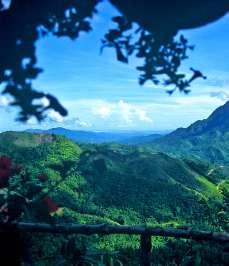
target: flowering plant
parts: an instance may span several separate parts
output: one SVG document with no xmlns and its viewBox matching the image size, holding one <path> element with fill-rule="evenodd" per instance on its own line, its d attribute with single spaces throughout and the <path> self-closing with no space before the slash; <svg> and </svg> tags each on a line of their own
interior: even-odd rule
<svg viewBox="0 0 229 266">
<path fill-rule="evenodd" d="M 28 218 L 34 205 L 38 206 L 39 204 L 40 208 L 36 208 L 36 211 L 42 210 L 44 212 L 49 216 L 53 216 L 56 212 L 57 214 L 61 209 L 56 202 L 48 195 L 49 191 L 47 187 L 48 176 L 44 174 L 33 174 L 26 169 L 24 169 L 19 165 L 14 163 L 11 158 L 5 156 L 1 156 L 0 159 L 0 222 L 6 223 L 7 222 L 18 221 L 22 219 L 26 214 Z"/>
</svg>

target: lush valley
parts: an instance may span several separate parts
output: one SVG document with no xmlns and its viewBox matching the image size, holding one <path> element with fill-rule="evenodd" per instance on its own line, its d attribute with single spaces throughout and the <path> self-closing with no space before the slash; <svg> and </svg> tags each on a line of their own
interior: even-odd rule
<svg viewBox="0 0 229 266">
<path fill-rule="evenodd" d="M 14 220 L 32 222 L 64 223 L 69 222 L 88 224 L 140 225 L 149 226 L 176 227 L 180 228 L 187 227 L 213 231 L 228 231 L 229 163 L 229 136 L 228 119 L 229 103 L 216 110 L 208 119 L 196 122 L 187 129 L 179 129 L 163 137 L 156 139 L 152 136 L 132 136 L 130 145 L 113 143 L 95 144 L 78 143 L 72 140 L 65 130 L 61 132 L 36 133 L 28 132 L 6 132 L 0 134 L 0 193 L 1 209 L 1 221 Z M 61 261 L 62 265 L 73 265 L 73 260 L 80 259 L 82 263 L 90 262 L 99 265 L 113 265 L 113 258 L 120 265 L 138 265 L 136 261 L 138 242 L 138 237 L 118 236 L 100 237 L 68 236 L 32 235 L 29 240 L 32 244 L 32 256 L 37 266 L 54 265 Z M 184 240 L 174 240 L 163 238 L 153 237 L 154 253 L 154 265 L 225 265 L 228 258 L 226 251 L 217 245 L 210 249 L 211 244 L 203 246 Z M 3 208 L 7 198 L 7 208 Z M 80 254 L 76 259 L 72 254 Z"/>
<path fill-rule="evenodd" d="M 29 197 L 36 195 L 37 199 L 34 203 L 28 206 L 26 211 L 20 219 L 26 221 L 94 223 L 127 224 L 137 224 L 155 226 L 190 227 L 219 231 L 228 229 L 228 177 L 223 171 L 222 167 L 201 161 L 195 158 L 177 158 L 154 150 L 148 147 L 113 144 L 94 145 L 90 144 L 77 144 L 61 136 L 29 133 L 7 132 L 0 134 L 0 154 L 12 158 L 14 162 L 22 166 L 31 178 L 21 179 L 17 176 L 10 181 L 11 189 L 20 193 L 24 193 Z M 90 248 L 86 252 L 87 254 L 109 252 L 114 255 L 118 250 L 124 265 L 134 265 L 133 258 L 138 244 L 137 237 L 117 236 L 111 237 L 74 237 L 78 244 L 73 248 L 82 250 L 85 245 Z M 44 259 L 47 255 L 51 258 L 46 262 L 53 266 L 55 256 L 59 253 L 63 243 L 67 244 L 70 238 L 39 236 L 43 238 L 41 247 L 34 236 L 32 240 L 35 244 L 33 252 L 36 259 L 41 262 L 36 265 L 46 265 Z M 183 259 L 182 252 L 174 254 L 172 246 L 179 245 L 183 241 L 173 241 L 154 237 L 155 257 L 155 265 L 166 265 L 166 260 L 175 260 L 179 266 Z M 200 247 L 196 247 L 188 261 L 193 261 L 199 258 Z M 40 199 L 40 194 L 49 196 L 54 203 L 45 197 L 46 204 L 48 200 L 48 209 L 44 207 L 43 203 Z M 45 180 L 37 180 L 36 175 L 46 176 Z M 52 208 L 57 210 L 54 215 L 50 215 L 50 204 Z M 221 257 L 216 260 L 223 265 L 225 258 Z M 164 261 L 156 254 L 165 254 Z M 51 240 L 54 244 L 52 249 L 48 248 Z M 186 246 L 183 251 L 190 246 L 189 242 L 185 240 Z M 205 259 L 201 260 L 202 265 L 207 265 Z M 213 253 L 205 256 L 215 256 L 216 249 Z M 169 253 L 170 258 L 166 258 Z"/>
</svg>

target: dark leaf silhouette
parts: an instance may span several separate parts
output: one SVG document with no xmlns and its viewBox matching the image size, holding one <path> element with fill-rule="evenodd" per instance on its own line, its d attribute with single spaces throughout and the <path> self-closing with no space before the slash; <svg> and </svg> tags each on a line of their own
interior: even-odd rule
<svg viewBox="0 0 229 266">
<path fill-rule="evenodd" d="M 204 1 L 190 1 L 176 0 L 175 4 L 168 0 L 155 1 L 141 0 L 109 0 L 120 11 L 121 15 L 114 17 L 112 21 L 118 24 L 116 28 L 109 30 L 102 42 L 103 47 L 113 47 L 116 52 L 116 59 L 127 64 L 129 56 L 136 56 L 144 61 L 138 83 L 143 84 L 150 79 L 155 85 L 164 84 L 161 76 L 167 76 L 165 84 L 171 85 L 182 92 L 186 92 L 192 81 L 199 77 L 206 77 L 195 72 L 191 78 L 179 77 L 179 68 L 183 61 L 188 58 L 188 51 L 194 48 L 183 35 L 176 39 L 177 32 L 181 29 L 188 29 L 203 26 L 218 19 L 227 13 L 229 9 L 229 0 L 219 0 L 216 5 L 214 0 Z M 45 118 L 47 109 L 53 109 L 63 116 L 67 116 L 67 111 L 58 101 L 55 97 L 43 92 L 37 92 L 31 83 L 43 70 L 37 66 L 36 49 L 35 44 L 37 40 L 49 34 L 59 37 L 67 37 L 73 40 L 79 37 L 81 32 L 88 32 L 92 29 L 91 24 L 93 16 L 97 11 L 96 7 L 100 0 L 65 0 L 48 1 L 12 0 L 8 9 L 4 8 L 3 1 L 0 1 L 0 38 L 1 42 L 0 57 L 0 82 L 4 88 L 3 93 L 10 95 L 13 99 L 11 106 L 19 107 L 19 113 L 18 120 L 24 122 L 34 116 L 39 122 Z M 34 99 L 40 99 L 45 96 L 49 97 L 50 103 L 49 108 L 44 108 L 39 104 L 34 103 Z"/>
<path fill-rule="evenodd" d="M 127 57 L 124 56 L 121 49 L 117 44 L 116 47 L 117 60 L 123 62 L 124 63 L 128 63 L 128 61 Z"/>
</svg>

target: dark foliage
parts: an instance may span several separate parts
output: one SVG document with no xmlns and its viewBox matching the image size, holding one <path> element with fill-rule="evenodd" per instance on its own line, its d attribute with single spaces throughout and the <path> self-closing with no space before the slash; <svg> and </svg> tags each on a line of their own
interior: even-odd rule
<svg viewBox="0 0 229 266">
<path fill-rule="evenodd" d="M 135 56 L 144 60 L 144 65 L 136 68 L 143 73 L 140 75 L 139 82 L 142 86 L 146 81 L 150 80 L 156 85 L 162 82 L 166 86 L 172 85 L 172 89 L 166 90 L 171 95 L 177 88 L 182 92 L 187 93 L 191 91 L 187 88 L 190 86 L 191 82 L 200 77 L 205 78 L 200 71 L 196 71 L 192 67 L 193 75 L 187 79 L 184 74 L 177 72 L 183 60 L 188 59 L 187 52 L 189 50 L 193 50 L 193 46 L 189 45 L 187 39 L 186 40 L 182 34 L 178 40 L 177 40 L 172 37 L 165 42 L 157 35 L 148 31 L 141 27 L 134 29 L 133 24 L 124 17 L 114 17 L 113 21 L 117 23 L 118 27 L 109 31 L 105 36 L 103 43 L 103 47 L 114 47 L 116 51 L 117 60 L 128 64 L 128 57 L 134 54 Z"/>
<path fill-rule="evenodd" d="M 92 16 L 95 11 L 95 6 L 99 0 L 69 1 L 38 1 L 22 0 L 20 1 L 12 1 L 9 9 L 0 11 L 0 37 L 1 41 L 0 58 L 0 81 L 5 84 L 4 94 L 10 94 L 14 100 L 11 105 L 20 107 L 21 110 L 18 119 L 24 122 L 34 115 L 40 122 L 44 117 L 44 111 L 51 108 L 58 112 L 63 116 L 68 115 L 65 109 L 54 96 L 40 92 L 35 91 L 32 85 L 32 80 L 36 79 L 43 70 L 36 65 L 37 61 L 35 53 L 35 42 L 40 38 L 50 33 L 58 37 L 67 36 L 72 39 L 77 38 L 80 32 L 84 31 L 88 32 L 91 28 L 88 19 Z M 45 97 L 49 100 L 49 107 L 44 107 L 35 101 Z"/>
<path fill-rule="evenodd" d="M 213 1 L 215 0 L 197 1 L 188 1 L 176 0 L 173 4 L 167 0 L 160 1 L 136 0 L 110 0 L 120 11 L 123 15 L 112 19 L 118 26 L 107 33 L 103 41 L 103 47 L 114 47 L 116 51 L 118 60 L 127 63 L 129 55 L 134 55 L 144 60 L 144 64 L 137 69 L 141 71 L 139 82 L 143 84 L 150 79 L 156 85 L 160 83 L 173 86 L 167 90 L 170 95 L 177 89 L 188 94 L 190 83 L 200 77 L 207 78 L 192 68 L 193 74 L 190 78 L 186 78 L 184 74 L 177 72 L 183 60 L 187 58 L 187 51 L 193 48 L 183 36 L 174 38 L 180 29 L 198 27 L 218 19 L 228 11 L 229 5 L 227 0 Z M 95 7 L 102 0 L 64 0 L 51 1 L 37 0 L 12 0 L 8 9 L 5 9 L 2 1 L 0 1 L 0 38 L 1 42 L 0 57 L 0 81 L 4 86 L 3 93 L 13 97 L 12 105 L 20 108 L 18 120 L 25 122 L 34 115 L 38 121 L 44 120 L 46 109 L 53 109 L 63 116 L 67 116 L 67 111 L 54 96 L 43 92 L 39 92 L 34 89 L 32 82 L 43 70 L 37 66 L 37 60 L 35 52 L 35 42 L 47 34 L 51 34 L 58 37 L 66 36 L 73 40 L 77 38 L 80 32 L 89 32 L 91 28 L 91 19 L 96 11 Z M 49 100 L 49 105 L 45 108 L 39 100 L 45 97 Z"/>
</svg>

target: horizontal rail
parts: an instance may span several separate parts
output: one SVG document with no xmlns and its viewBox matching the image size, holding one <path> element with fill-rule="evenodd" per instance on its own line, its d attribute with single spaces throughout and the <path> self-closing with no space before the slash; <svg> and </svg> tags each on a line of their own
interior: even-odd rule
<svg viewBox="0 0 229 266">
<path fill-rule="evenodd" d="M 115 234 L 141 235 L 156 236 L 170 237 L 210 241 L 225 243 L 229 243 L 229 233 L 223 232 L 213 232 L 196 230 L 190 229 L 192 228 L 186 229 L 166 228 L 154 227 L 132 226 L 122 226 L 102 224 L 95 225 L 81 224 L 57 224 L 35 223 L 25 223 L 19 222 L 21 223 L 0 224 L 0 231 L 13 230 L 20 230 L 28 232 L 44 232 L 48 233 L 79 234 L 91 235 L 94 234 L 100 234 L 104 235 Z"/>
</svg>

